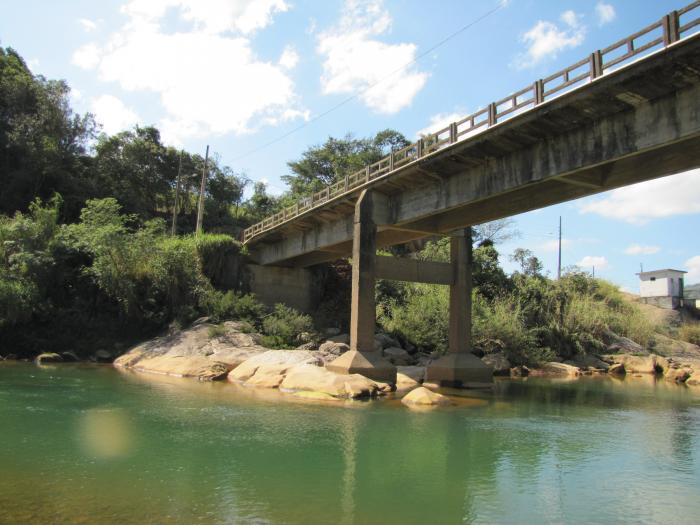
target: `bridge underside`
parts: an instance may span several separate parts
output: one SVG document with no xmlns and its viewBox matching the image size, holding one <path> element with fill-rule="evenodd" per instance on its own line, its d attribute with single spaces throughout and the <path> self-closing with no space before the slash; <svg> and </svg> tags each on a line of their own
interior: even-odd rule
<svg viewBox="0 0 700 525">
<path fill-rule="evenodd" d="M 378 277 L 431 282 L 450 285 L 450 353 L 428 367 L 428 379 L 439 383 L 464 384 L 490 382 L 490 371 L 470 351 L 470 226 L 694 168 L 700 166 L 700 38 L 692 37 L 627 67 L 605 75 L 576 90 L 541 105 L 473 137 L 440 150 L 363 186 L 354 194 L 338 198 L 254 238 L 248 245 L 258 264 L 304 267 L 352 255 L 353 269 L 351 324 L 351 350 L 328 366 L 337 371 L 362 373 L 372 378 L 390 381 L 395 378 L 395 369 L 374 351 L 374 281 Z M 452 262 L 448 265 L 416 262 L 398 263 L 376 258 L 376 248 L 437 235 L 451 235 Z"/>
<path fill-rule="evenodd" d="M 493 127 L 486 132 L 434 153 L 368 185 L 375 192 L 374 220 L 378 227 L 377 244 L 382 247 L 434 235 L 442 235 L 457 229 L 698 167 L 700 160 L 700 38 L 691 38 L 628 67 L 605 75 L 585 86 Z M 260 264 L 307 266 L 349 255 L 352 250 L 352 217 L 359 192 L 348 197 L 334 200 L 255 238 L 248 246 Z"/>
</svg>

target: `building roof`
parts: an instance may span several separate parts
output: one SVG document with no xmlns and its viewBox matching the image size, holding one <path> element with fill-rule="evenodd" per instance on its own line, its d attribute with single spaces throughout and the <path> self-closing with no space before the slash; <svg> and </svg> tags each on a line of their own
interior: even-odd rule
<svg viewBox="0 0 700 525">
<path fill-rule="evenodd" d="M 668 272 L 672 272 L 676 273 L 683 274 L 687 273 L 687 271 L 672 269 L 657 269 L 659 270 L 654 270 L 643 272 L 639 272 L 635 274 L 641 277 L 642 278 L 648 276 L 652 276 L 661 273 Z"/>
</svg>

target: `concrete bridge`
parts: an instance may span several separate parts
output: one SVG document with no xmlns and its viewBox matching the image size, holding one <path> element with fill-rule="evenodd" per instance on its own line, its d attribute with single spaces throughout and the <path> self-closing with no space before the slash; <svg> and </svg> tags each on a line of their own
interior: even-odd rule
<svg viewBox="0 0 700 525">
<path fill-rule="evenodd" d="M 245 230 L 244 241 L 258 265 L 290 268 L 287 272 L 352 255 L 351 350 L 328 366 L 336 371 L 355 372 L 388 382 L 395 378 L 395 368 L 374 351 L 375 308 L 374 285 L 376 277 L 450 285 L 449 353 L 428 368 L 428 381 L 466 386 L 491 382 L 491 371 L 470 352 L 471 314 L 471 243 L 470 226 L 616 188 L 700 167 L 700 22 L 700 1 L 696 1 L 606 48 L 594 52 L 578 62 L 433 133 Z M 376 256 L 376 249 L 435 235 L 451 236 L 451 264 Z"/>
</svg>

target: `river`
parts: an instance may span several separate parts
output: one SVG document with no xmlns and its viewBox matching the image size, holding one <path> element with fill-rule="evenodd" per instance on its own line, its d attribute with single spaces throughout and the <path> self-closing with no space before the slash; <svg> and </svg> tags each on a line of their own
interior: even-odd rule
<svg viewBox="0 0 700 525">
<path fill-rule="evenodd" d="M 356 524 L 561 523 L 698 523 L 700 512 L 700 392 L 644 377 L 620 380 L 604 377 L 565 381 L 543 380 L 498 381 L 492 392 L 466 392 L 459 406 L 427 412 L 413 412 L 393 399 L 315 404 L 283 394 L 222 383 L 209 383 L 120 372 L 106 365 L 37 365 L 0 363 L 0 523 L 101 524 Z"/>
</svg>

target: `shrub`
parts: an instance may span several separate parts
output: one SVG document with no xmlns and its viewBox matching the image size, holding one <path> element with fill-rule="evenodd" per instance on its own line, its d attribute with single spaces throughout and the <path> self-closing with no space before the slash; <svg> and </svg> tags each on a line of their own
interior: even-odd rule
<svg viewBox="0 0 700 525">
<path fill-rule="evenodd" d="M 273 347 L 296 346 L 303 341 L 300 337 L 302 333 L 310 333 L 313 329 L 313 322 L 310 316 L 299 312 L 293 308 L 280 304 L 276 304 L 272 314 L 263 319 L 263 331 L 266 336 L 265 342 Z"/>
<path fill-rule="evenodd" d="M 688 323 L 681 325 L 679 331 L 679 338 L 684 341 L 700 346 L 700 323 Z"/>
<path fill-rule="evenodd" d="M 208 331 L 208 335 L 210 339 L 224 336 L 227 332 L 226 328 L 222 324 L 218 324 L 209 327 Z"/>
<path fill-rule="evenodd" d="M 205 301 L 205 309 L 214 321 L 220 322 L 226 320 L 235 320 L 246 321 L 255 327 L 261 325 L 262 319 L 266 313 L 266 309 L 262 303 L 258 302 L 254 295 L 250 294 L 243 295 L 233 291 L 223 292 L 215 290 L 210 290 Z"/>
<path fill-rule="evenodd" d="M 405 291 L 406 295 L 403 304 L 395 301 L 387 306 L 378 307 L 379 320 L 385 330 L 413 343 L 423 350 L 428 351 L 446 351 L 448 346 L 448 288 L 443 286 L 420 284 L 415 284 L 406 287 Z"/>
</svg>

